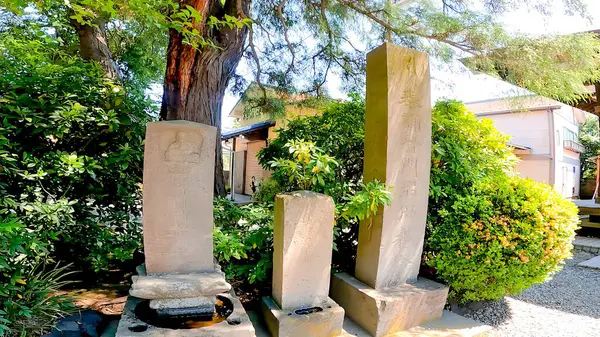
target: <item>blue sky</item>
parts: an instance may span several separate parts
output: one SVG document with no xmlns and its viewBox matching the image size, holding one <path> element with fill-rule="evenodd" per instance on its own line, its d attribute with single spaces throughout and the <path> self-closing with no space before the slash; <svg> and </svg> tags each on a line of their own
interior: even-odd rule
<svg viewBox="0 0 600 337">
<path fill-rule="evenodd" d="M 504 82 L 485 75 L 476 75 L 471 73 L 463 66 L 457 62 L 453 64 L 441 67 L 432 62 L 431 66 L 432 80 L 432 99 L 449 98 L 470 102 L 507 96 L 519 89 Z M 560 0 L 548 0 L 548 6 L 553 14 L 549 16 L 545 16 L 536 12 L 531 12 L 523 9 L 505 14 L 501 19 L 506 29 L 510 31 L 533 35 L 556 34 L 566 34 L 596 29 L 600 29 L 600 0 L 586 0 L 589 8 L 589 13 L 598 13 L 590 22 L 578 16 L 571 16 L 565 15 Z M 222 112 L 223 128 L 231 127 L 233 121 L 227 116 L 239 98 L 228 93 L 225 98 Z M 345 98 L 346 96 L 339 90 L 340 82 L 336 76 L 330 76 L 327 85 L 329 94 L 335 98 Z"/>
</svg>

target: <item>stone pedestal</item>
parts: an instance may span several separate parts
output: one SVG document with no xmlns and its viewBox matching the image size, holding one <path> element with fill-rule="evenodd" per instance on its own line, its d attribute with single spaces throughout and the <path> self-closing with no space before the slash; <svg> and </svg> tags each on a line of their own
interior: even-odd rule
<svg viewBox="0 0 600 337">
<path fill-rule="evenodd" d="M 374 336 L 384 336 L 411 328 L 440 318 L 445 305 L 448 292 L 448 287 L 423 278 L 418 278 L 416 282 L 388 288 L 374 289 L 345 273 L 339 273 L 332 278 L 332 289 L 331 296 L 346 310 L 346 315 L 350 317 L 360 326 Z"/>
<path fill-rule="evenodd" d="M 330 280 L 334 217 L 334 204 L 331 197 L 316 193 L 303 191 L 277 195 L 275 203 L 273 277 L 273 287 L 272 298 L 263 298 L 262 310 L 270 332 L 275 336 L 337 336 L 342 334 L 344 310 L 328 297 Z"/>
<path fill-rule="evenodd" d="M 118 329 L 117 336 L 145 336 L 149 335 L 190 336 L 254 336 L 254 331 L 243 308 L 233 293 L 218 265 L 214 264 L 213 247 L 213 196 L 216 132 L 216 127 L 185 121 L 167 121 L 147 124 L 144 161 L 143 212 L 145 268 L 138 268 L 138 276 L 134 276 L 127 307 Z M 176 316 L 214 318 L 212 323 L 200 328 L 175 330 L 160 328 L 152 325 L 152 319 L 161 321 Z M 215 306 L 218 296 L 233 304 L 232 313 L 225 322 L 215 323 Z M 149 314 L 138 316 L 135 309 L 140 304 Z"/>
<path fill-rule="evenodd" d="M 150 325 L 140 319 L 135 313 L 135 309 L 143 300 L 133 296 L 129 296 L 116 332 L 116 337 L 140 337 L 144 336 L 157 337 L 237 337 L 255 337 L 255 330 L 240 302 L 233 293 L 228 294 L 226 293 L 221 296 L 226 296 L 233 304 L 234 309 L 232 314 L 224 321 L 208 326 L 192 329 L 178 329 L 162 328 Z"/>
<path fill-rule="evenodd" d="M 386 43 L 367 54 L 367 94 L 366 99 L 364 181 L 380 180 L 392 188 L 392 202 L 374 217 L 360 222 L 355 278 L 345 274 L 334 275 L 331 295 L 346 311 L 347 315 L 375 336 L 381 336 L 403 330 L 440 317 L 447 292 L 447 287 L 425 280 L 417 279 L 420 265 L 426 224 L 431 148 L 431 116 L 429 67 L 427 54 Z M 363 310 L 369 309 L 371 314 L 366 315 Z"/>
</svg>

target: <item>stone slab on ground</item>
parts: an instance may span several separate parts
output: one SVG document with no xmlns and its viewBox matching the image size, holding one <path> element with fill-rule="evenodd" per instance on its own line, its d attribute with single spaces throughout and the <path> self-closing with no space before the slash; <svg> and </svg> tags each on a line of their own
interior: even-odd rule
<svg viewBox="0 0 600 337">
<path fill-rule="evenodd" d="M 217 300 L 216 296 L 205 296 L 201 297 L 186 298 L 170 299 L 162 299 L 150 300 L 149 305 L 151 309 L 177 309 L 181 308 L 202 307 L 209 307 L 214 308 Z"/>
<path fill-rule="evenodd" d="M 213 325 L 200 328 L 173 330 L 175 329 L 160 328 L 150 325 L 140 320 L 134 313 L 135 308 L 142 300 L 132 296 L 128 296 L 128 300 L 117 330 L 116 337 L 178 337 L 182 336 L 189 337 L 255 337 L 255 330 L 239 300 L 231 293 L 229 294 L 221 294 L 227 297 L 233 304 L 233 313 L 224 321 Z"/>
<path fill-rule="evenodd" d="M 582 262 L 578 264 L 578 266 L 590 268 L 595 269 L 600 269 L 600 256 L 597 256 L 593 258 Z"/>
<path fill-rule="evenodd" d="M 444 310 L 441 319 L 415 327 L 409 330 L 390 335 L 390 337 L 413 337 L 417 336 L 426 337 L 495 337 L 496 335 L 492 327 L 453 313 Z M 372 336 L 347 317 L 345 316 L 342 337 L 370 337 Z M 249 316 L 256 330 L 256 337 L 270 337 L 271 335 L 268 331 L 265 323 L 259 313 L 255 312 L 248 312 Z"/>
<path fill-rule="evenodd" d="M 577 251 L 582 251 L 591 253 L 596 254 L 600 253 L 600 238 L 585 237 L 581 236 L 577 236 L 573 242 L 574 248 Z"/>
<path fill-rule="evenodd" d="M 346 310 L 346 315 L 375 337 L 384 336 L 400 331 L 406 330 L 440 318 L 445 304 L 449 287 L 426 279 L 419 278 L 416 283 L 386 288 L 378 290 L 372 288 L 346 273 L 338 273 L 333 276 L 330 297 Z"/>
<path fill-rule="evenodd" d="M 146 276 L 140 275 L 132 277 L 133 283 L 130 290 L 130 295 L 140 298 L 149 299 L 174 299 L 189 298 L 203 296 L 210 296 L 229 291 L 231 288 L 231 284 L 227 283 L 223 274 L 218 272 L 213 273 L 168 274 Z"/>
<path fill-rule="evenodd" d="M 305 314 L 301 313 L 296 310 L 290 312 L 280 309 L 273 299 L 269 297 L 263 297 L 262 306 L 262 313 L 269 331 L 275 336 L 286 337 L 302 337 L 306 336 L 317 337 L 330 337 L 342 335 L 344 319 L 344 310 L 332 300 L 328 299 L 318 307 L 322 309 L 322 311 Z"/>
</svg>

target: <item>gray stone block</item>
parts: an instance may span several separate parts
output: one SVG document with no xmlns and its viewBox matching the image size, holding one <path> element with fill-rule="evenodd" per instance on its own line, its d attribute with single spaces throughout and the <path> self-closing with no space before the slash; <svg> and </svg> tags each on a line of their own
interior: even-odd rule
<svg viewBox="0 0 600 337">
<path fill-rule="evenodd" d="M 301 337 L 305 336 L 320 337 L 341 336 L 343 333 L 344 309 L 341 307 L 330 298 L 317 307 L 292 310 L 293 311 L 283 311 L 271 297 L 263 297 L 262 304 L 262 311 L 267 326 L 272 336 L 287 337 Z"/>
<path fill-rule="evenodd" d="M 231 289 L 231 285 L 227 283 L 222 273 L 193 273 L 189 274 L 169 274 L 146 276 L 132 276 L 133 283 L 130 291 L 130 295 L 140 298 L 147 299 L 173 299 L 188 298 L 204 296 L 210 296 L 229 291 Z"/>
<path fill-rule="evenodd" d="M 448 292 L 447 286 L 422 278 L 418 278 L 416 283 L 408 284 L 376 290 L 345 273 L 338 273 L 332 277 L 331 298 L 344 308 L 347 316 L 372 335 L 378 337 L 402 331 L 440 318 L 445 304 Z"/>
<path fill-rule="evenodd" d="M 216 296 L 208 296 L 206 297 L 183 298 L 179 299 L 161 299 L 151 300 L 149 304 L 150 308 L 158 310 L 160 309 L 179 308 L 202 307 L 210 308 L 214 308 L 216 301 Z"/>
</svg>

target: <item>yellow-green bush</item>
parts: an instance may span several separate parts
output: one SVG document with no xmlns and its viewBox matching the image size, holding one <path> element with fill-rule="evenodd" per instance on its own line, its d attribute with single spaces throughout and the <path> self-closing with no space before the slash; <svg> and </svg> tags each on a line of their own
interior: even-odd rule
<svg viewBox="0 0 600 337">
<path fill-rule="evenodd" d="M 517 293 L 536 283 L 544 282 L 547 277 L 561 268 L 563 260 L 571 256 L 572 242 L 578 222 L 577 208 L 548 185 L 517 177 L 505 177 L 486 180 L 476 183 L 472 189 L 472 193 L 457 196 L 447 208 L 439 212 L 439 220 L 429 237 L 428 244 L 430 251 L 428 264 L 435 268 L 438 277 L 451 287 L 451 296 L 461 302 L 499 299 L 505 295 Z"/>
</svg>

